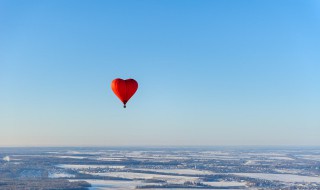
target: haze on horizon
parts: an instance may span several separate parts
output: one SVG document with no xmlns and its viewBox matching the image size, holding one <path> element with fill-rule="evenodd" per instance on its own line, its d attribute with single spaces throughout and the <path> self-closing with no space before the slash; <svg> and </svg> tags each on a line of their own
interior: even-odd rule
<svg viewBox="0 0 320 190">
<path fill-rule="evenodd" d="M 320 145 L 320 9 L 320 4 L 318 0 L 219 1 L 200 0 L 118 1 L 38 1 L 0 0 L 0 146 L 80 146 L 191 145 Z M 139 89 L 124 110 L 120 101 L 115 97 L 110 88 L 111 80 L 118 78 L 135 78 L 139 83 Z"/>
</svg>

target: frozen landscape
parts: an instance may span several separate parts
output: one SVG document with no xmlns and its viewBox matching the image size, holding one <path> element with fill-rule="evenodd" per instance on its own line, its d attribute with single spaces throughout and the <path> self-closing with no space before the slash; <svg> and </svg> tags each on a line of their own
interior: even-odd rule
<svg viewBox="0 0 320 190">
<path fill-rule="evenodd" d="M 59 148 L 45 148 L 0 148 L 0 189 L 36 189 L 103 190 L 156 189 L 320 189 L 320 148 L 313 147 L 236 147 L 129 147 Z"/>
</svg>

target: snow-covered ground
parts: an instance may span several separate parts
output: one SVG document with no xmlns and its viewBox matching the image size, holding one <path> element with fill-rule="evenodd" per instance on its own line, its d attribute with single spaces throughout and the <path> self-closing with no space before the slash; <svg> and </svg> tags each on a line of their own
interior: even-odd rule
<svg viewBox="0 0 320 190">
<path fill-rule="evenodd" d="M 112 157 L 99 157 L 97 158 L 96 159 L 96 160 L 107 161 L 122 161 L 126 158 Z"/>
<path fill-rule="evenodd" d="M 277 174 L 259 173 L 232 173 L 235 175 L 248 177 L 262 179 L 267 180 L 287 182 L 307 182 L 311 183 L 313 182 L 320 183 L 320 177 L 304 176 L 300 175 L 286 174 Z"/>
<path fill-rule="evenodd" d="M 65 158 L 78 159 L 84 159 L 88 157 L 78 156 L 54 156 L 57 158 Z"/>
<path fill-rule="evenodd" d="M 90 190 L 131 190 L 136 189 L 136 186 L 149 185 L 153 185 L 153 183 L 145 183 L 141 181 L 128 181 L 110 180 L 96 180 L 86 179 L 82 180 L 68 180 L 72 182 L 75 181 L 85 181 L 91 184 L 93 186 L 88 189 Z M 231 188 L 233 186 L 245 186 L 245 184 L 240 182 L 226 182 L 228 183 L 220 182 L 216 182 L 217 184 L 214 184 L 215 182 L 212 182 L 213 184 L 212 186 L 228 186 L 225 184 L 230 184 Z M 156 189 L 144 189 L 147 190 L 170 190 L 167 188 L 158 188 Z M 204 190 L 206 189 L 194 188 L 188 188 L 188 190 Z M 184 190 L 186 189 L 176 188 L 173 190 Z M 212 183 L 211 182 L 207 182 L 210 183 Z"/>
<path fill-rule="evenodd" d="M 64 173 L 52 172 L 50 172 L 48 175 L 49 178 L 74 178 L 75 176 L 76 175 L 66 173 L 62 172 Z"/>
<path fill-rule="evenodd" d="M 100 173 L 88 172 L 84 172 L 82 173 L 93 175 L 102 176 L 115 177 L 122 178 L 139 180 L 140 179 L 153 179 L 164 180 L 168 182 L 169 183 L 178 184 L 182 184 L 186 182 L 195 182 L 199 181 L 199 178 L 197 177 L 177 176 L 171 175 L 151 174 L 142 173 L 128 172 L 112 172 Z"/>
<path fill-rule="evenodd" d="M 320 161 L 320 155 L 302 155 L 298 157 L 301 157 L 299 158 L 305 159 L 317 161 Z"/>
<path fill-rule="evenodd" d="M 301 173 L 301 170 L 293 169 L 275 169 L 274 171 L 281 173 L 293 174 L 297 174 Z"/>
<path fill-rule="evenodd" d="M 226 187 L 230 187 L 241 186 L 245 187 L 247 184 L 246 182 L 242 182 L 230 181 L 222 181 L 218 182 L 201 182 L 204 184 L 212 186 Z"/>
<path fill-rule="evenodd" d="M 284 156 L 271 156 L 273 157 L 268 157 L 269 160 L 294 160 L 294 159 Z"/>
<path fill-rule="evenodd" d="M 89 188 L 89 190 L 110 190 L 108 189 L 117 190 L 128 190 L 135 189 L 135 187 L 139 185 L 143 185 L 144 184 L 140 182 L 142 181 L 130 181 L 112 180 L 97 180 L 86 179 L 82 180 L 68 180 L 71 181 L 85 181 L 91 184 L 92 187 Z"/>
<path fill-rule="evenodd" d="M 249 160 L 245 162 L 244 165 L 254 165 L 258 164 L 256 160 Z"/>
<path fill-rule="evenodd" d="M 117 169 L 121 169 L 125 168 L 125 166 L 109 165 L 81 165 L 65 164 L 59 164 L 61 165 L 57 165 L 57 167 L 68 169 L 84 169 L 95 168 L 93 169 L 98 168 L 104 168 Z"/>
<path fill-rule="evenodd" d="M 140 169 L 138 170 L 144 171 L 148 171 L 164 173 L 173 174 L 178 174 L 195 175 L 207 175 L 214 174 L 213 172 L 204 170 L 187 169 Z"/>
</svg>

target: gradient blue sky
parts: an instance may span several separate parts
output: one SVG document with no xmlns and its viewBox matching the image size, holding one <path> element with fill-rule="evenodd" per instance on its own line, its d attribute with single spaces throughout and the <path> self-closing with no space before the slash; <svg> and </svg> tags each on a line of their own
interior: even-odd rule
<svg viewBox="0 0 320 190">
<path fill-rule="evenodd" d="M 232 0 L 219 1 L 203 0 L 165 0 L 61 1 L 30 1 L 0 0 L 0 146 L 75 146 L 87 145 L 91 146 L 138 145 L 320 145 L 320 1 L 302 0 L 256 0 L 244 1 Z M 110 82 L 116 77 L 125 78 L 135 78 L 139 83 L 139 89 L 125 109 L 111 91 Z"/>
</svg>

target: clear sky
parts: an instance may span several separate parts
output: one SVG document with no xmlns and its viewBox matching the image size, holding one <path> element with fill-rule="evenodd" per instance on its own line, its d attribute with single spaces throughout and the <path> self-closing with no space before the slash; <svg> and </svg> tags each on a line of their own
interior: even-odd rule
<svg viewBox="0 0 320 190">
<path fill-rule="evenodd" d="M 320 1 L 302 0 L 226 0 L 222 1 L 204 0 L 137 0 L 83 1 L 79 0 L 33 1 L 0 0 L 0 146 L 62 146 L 181 145 L 320 145 Z M 135 78 L 139 83 L 139 89 L 125 109 L 110 89 L 110 82 L 116 77 L 125 78 Z"/>
</svg>

